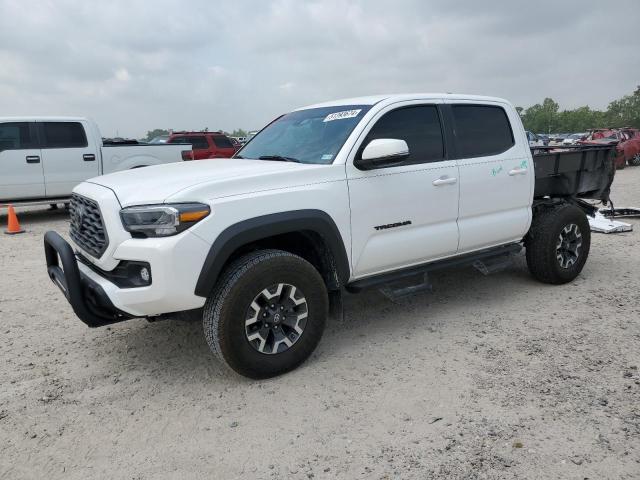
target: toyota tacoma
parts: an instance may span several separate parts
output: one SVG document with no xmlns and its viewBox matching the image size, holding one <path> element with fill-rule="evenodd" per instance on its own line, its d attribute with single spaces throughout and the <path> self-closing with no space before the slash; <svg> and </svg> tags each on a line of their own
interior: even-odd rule
<svg viewBox="0 0 640 480">
<path fill-rule="evenodd" d="M 253 378 L 271 377 L 293 369 L 310 356 L 320 340 L 331 309 L 340 302 L 341 292 L 419 283 L 428 270 L 481 261 L 486 265 L 524 249 L 529 270 L 538 281 L 555 285 L 569 282 L 580 274 L 590 250 L 590 231 L 587 216 L 596 210 L 584 198 L 607 201 L 614 170 L 610 145 L 531 154 L 528 139 L 515 107 L 503 99 L 447 93 L 364 97 L 317 104 L 282 115 L 267 125 L 233 157 L 212 162 L 187 162 L 148 167 L 143 178 L 134 172 L 118 172 L 84 181 L 74 189 L 70 206 L 70 244 L 55 232 L 47 232 L 44 239 L 48 274 L 66 296 L 78 318 L 92 328 L 136 318 L 154 319 L 184 315 L 201 317 L 207 342 L 214 353 L 237 373 Z"/>
</svg>

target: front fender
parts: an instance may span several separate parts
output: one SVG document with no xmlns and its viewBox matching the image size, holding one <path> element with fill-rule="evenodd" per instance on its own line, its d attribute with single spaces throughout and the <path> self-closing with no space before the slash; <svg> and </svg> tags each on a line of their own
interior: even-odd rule
<svg viewBox="0 0 640 480">
<path fill-rule="evenodd" d="M 245 220 L 230 226 L 217 237 L 210 249 L 198 279 L 194 293 L 199 296 L 206 297 L 210 295 L 223 268 L 230 256 L 239 248 L 250 243 L 277 235 L 295 232 L 311 231 L 320 235 L 333 255 L 340 282 L 345 284 L 349 277 L 349 266 L 347 254 L 338 228 L 332 218 L 325 212 L 319 210 L 305 209 L 271 214 Z"/>
</svg>

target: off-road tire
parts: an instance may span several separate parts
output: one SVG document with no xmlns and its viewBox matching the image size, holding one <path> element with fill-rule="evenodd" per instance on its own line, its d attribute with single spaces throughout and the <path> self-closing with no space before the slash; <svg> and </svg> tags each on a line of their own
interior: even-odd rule
<svg viewBox="0 0 640 480">
<path fill-rule="evenodd" d="M 213 353 L 228 366 L 241 375 L 255 379 L 268 378 L 282 374 L 296 368 L 308 358 L 317 346 L 324 330 L 329 308 L 327 291 L 320 273 L 308 262 L 300 257 L 281 250 L 260 250 L 245 255 L 232 262 L 224 271 L 217 283 L 212 295 L 206 300 L 203 316 L 203 329 L 208 344 Z M 306 325 L 303 332 L 295 342 L 285 351 L 273 354 L 261 353 L 252 346 L 247 337 L 245 330 L 245 320 L 249 309 L 256 295 L 269 286 L 281 283 L 293 285 L 303 292 L 307 307 Z"/>
<path fill-rule="evenodd" d="M 536 210 L 530 230 L 525 238 L 526 256 L 527 265 L 533 277 L 542 282 L 552 284 L 563 284 L 571 281 L 576 278 L 581 271 L 589 254 L 590 244 L 590 227 L 585 213 L 576 206 L 565 203 L 550 207 L 542 207 Z M 581 243 L 575 263 L 564 269 L 557 257 L 558 242 L 562 231 L 572 225 L 576 225 L 581 235 Z"/>
<path fill-rule="evenodd" d="M 630 166 L 640 166 L 640 153 L 636 153 L 634 156 L 629 158 L 628 162 Z"/>
</svg>

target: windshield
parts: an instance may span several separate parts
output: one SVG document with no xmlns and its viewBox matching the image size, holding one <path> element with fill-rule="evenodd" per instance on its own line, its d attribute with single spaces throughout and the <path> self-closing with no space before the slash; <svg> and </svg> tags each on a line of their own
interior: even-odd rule
<svg viewBox="0 0 640 480">
<path fill-rule="evenodd" d="M 339 106 L 316 108 L 296 111 L 282 116 L 267 126 L 239 151 L 235 158 L 277 160 L 316 164 L 328 164 L 332 162 L 349 135 L 357 124 L 371 107 L 370 105 L 343 105 Z"/>
</svg>

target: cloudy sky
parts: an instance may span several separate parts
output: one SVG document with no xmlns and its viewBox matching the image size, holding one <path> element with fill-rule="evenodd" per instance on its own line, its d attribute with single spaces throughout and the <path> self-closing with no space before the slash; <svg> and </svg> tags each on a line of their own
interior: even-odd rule
<svg viewBox="0 0 640 480">
<path fill-rule="evenodd" d="M 196 129 L 254 129 L 294 107 L 330 99 L 379 93 L 448 91 L 502 96 L 525 107 L 551 95 L 564 109 L 586 104 L 603 109 L 612 100 L 633 91 L 640 82 L 640 2 L 636 0 L 597 1 L 545 0 L 528 1 L 372 0 L 175 1 L 0 0 L 0 115 L 84 115 L 96 119 L 105 135 L 140 137 L 153 128 Z"/>
</svg>

